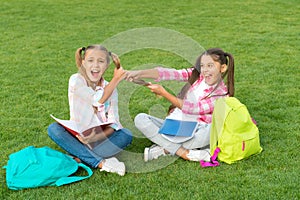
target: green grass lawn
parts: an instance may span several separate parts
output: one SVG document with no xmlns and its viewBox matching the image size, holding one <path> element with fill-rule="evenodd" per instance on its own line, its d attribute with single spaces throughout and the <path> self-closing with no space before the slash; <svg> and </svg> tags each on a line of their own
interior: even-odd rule
<svg viewBox="0 0 300 200">
<path fill-rule="evenodd" d="M 47 135 L 47 126 L 54 121 L 48 115 L 53 114 L 58 117 L 67 119 L 69 115 L 67 95 L 68 76 L 76 72 L 74 57 L 75 50 L 79 47 L 97 43 L 106 43 L 113 52 L 119 53 L 124 69 L 138 69 L 154 66 L 159 64 L 167 67 L 182 68 L 191 66 L 192 58 L 200 53 L 186 48 L 187 42 L 179 40 L 183 37 L 189 41 L 194 41 L 203 48 L 220 47 L 235 56 L 235 96 L 248 107 L 249 111 L 258 123 L 263 153 L 231 165 L 223 163 L 217 168 L 200 168 L 199 163 L 186 161 L 172 157 L 165 157 L 146 164 L 142 159 L 143 148 L 152 144 L 134 127 L 133 120 L 136 114 L 144 112 L 163 117 L 169 104 L 165 100 L 157 98 L 144 88 L 125 82 L 118 85 L 121 123 L 133 131 L 135 137 L 131 146 L 118 156 L 127 164 L 128 173 L 123 177 L 94 170 L 94 175 L 89 179 L 76 183 L 60 187 L 47 187 L 17 191 L 8 190 L 5 180 L 5 170 L 1 169 L 0 186 L 0 199 L 300 199 L 299 188 L 299 127 L 300 39 L 300 5 L 298 0 L 224 1 L 165 1 L 151 0 L 132 1 L 124 0 L 117 1 L 43 0 L 1 0 L 0 5 L 0 31 L 1 35 L 0 62 L 1 73 L 0 108 L 0 137 L 1 141 L 0 156 L 0 166 L 6 165 L 9 154 L 31 145 L 39 147 L 46 146 L 62 151 Z M 146 33 L 135 35 L 138 30 L 144 30 L 153 27 L 163 30 L 161 37 L 153 38 Z M 174 83 L 163 83 L 170 91 L 177 93 L 182 84 Z M 111 39 L 133 29 L 133 34 L 125 34 L 124 39 L 113 44 Z M 141 49 L 135 46 L 134 40 L 147 42 Z M 160 44 L 174 46 L 172 51 L 160 48 Z M 108 81 L 113 76 L 110 68 L 105 76 Z M 128 52 L 125 45 L 133 45 Z M 192 54 L 189 58 L 180 52 Z M 173 38 L 175 32 L 181 35 Z"/>
</svg>

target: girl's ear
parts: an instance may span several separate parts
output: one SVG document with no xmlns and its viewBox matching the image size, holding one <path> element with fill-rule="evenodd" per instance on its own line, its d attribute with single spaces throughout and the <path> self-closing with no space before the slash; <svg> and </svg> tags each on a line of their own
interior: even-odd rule
<svg viewBox="0 0 300 200">
<path fill-rule="evenodd" d="M 85 61 L 86 60 L 82 59 L 81 64 L 81 66 L 85 66 Z"/>
<path fill-rule="evenodd" d="M 226 66 L 228 65 L 225 64 L 221 65 L 221 70 L 220 68 L 221 73 L 222 73 L 226 72 L 228 67 Z"/>
</svg>

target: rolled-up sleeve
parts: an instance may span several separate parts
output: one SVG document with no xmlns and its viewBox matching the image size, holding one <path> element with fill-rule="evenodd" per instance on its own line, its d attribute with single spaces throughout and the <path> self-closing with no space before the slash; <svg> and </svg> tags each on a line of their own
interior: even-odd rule
<svg viewBox="0 0 300 200">
<path fill-rule="evenodd" d="M 103 105 L 100 103 L 99 104 L 99 100 L 102 98 L 104 91 L 105 90 L 101 87 L 97 86 L 96 89 L 96 91 L 94 95 L 93 96 L 93 101 L 92 105 L 96 107 Z"/>
</svg>

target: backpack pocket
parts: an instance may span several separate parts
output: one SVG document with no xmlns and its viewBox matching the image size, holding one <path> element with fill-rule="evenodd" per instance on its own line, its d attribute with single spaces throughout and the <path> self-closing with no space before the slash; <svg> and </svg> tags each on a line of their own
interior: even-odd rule
<svg viewBox="0 0 300 200">
<path fill-rule="evenodd" d="M 258 131 L 250 134 L 249 133 L 237 134 L 233 134 L 232 132 L 230 137 L 226 137 L 226 135 L 223 137 L 219 138 L 219 142 L 220 144 L 218 146 L 221 150 L 218 157 L 219 159 L 220 160 L 229 164 L 233 163 L 234 162 L 248 157 L 254 154 L 260 153 L 263 150 L 260 146 L 259 136 Z"/>
</svg>

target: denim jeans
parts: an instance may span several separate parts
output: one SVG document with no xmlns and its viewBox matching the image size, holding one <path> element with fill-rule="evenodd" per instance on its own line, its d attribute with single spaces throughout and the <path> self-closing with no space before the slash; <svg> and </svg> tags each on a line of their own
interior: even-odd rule
<svg viewBox="0 0 300 200">
<path fill-rule="evenodd" d="M 78 157 L 82 161 L 92 167 L 97 168 L 99 164 L 103 159 L 111 157 L 121 151 L 131 143 L 132 139 L 132 134 L 130 130 L 123 128 L 116 131 L 100 144 L 96 146 L 92 149 L 89 148 L 68 132 L 67 132 L 65 128 L 55 122 L 49 125 L 48 130 L 48 134 L 51 139 L 63 149 L 72 155 Z"/>
</svg>

